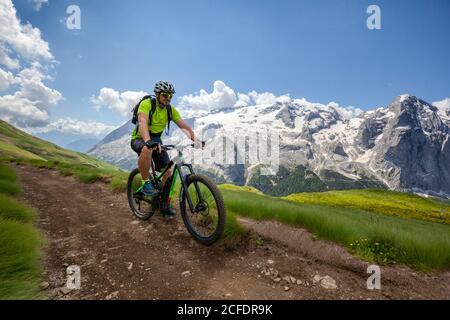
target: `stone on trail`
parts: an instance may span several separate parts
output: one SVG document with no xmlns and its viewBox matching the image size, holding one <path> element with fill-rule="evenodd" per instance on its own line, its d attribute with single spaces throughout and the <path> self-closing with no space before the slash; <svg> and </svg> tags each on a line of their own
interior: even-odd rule
<svg viewBox="0 0 450 320">
<path fill-rule="evenodd" d="M 331 289 L 333 290 L 337 288 L 336 282 L 334 279 L 327 275 L 323 277 L 318 275 L 315 275 L 313 279 L 313 282 L 316 283 L 318 282 L 323 288 L 327 289 Z"/>
<path fill-rule="evenodd" d="M 117 299 L 119 294 L 119 291 L 115 291 L 105 297 L 105 300 L 110 300 Z"/>
</svg>

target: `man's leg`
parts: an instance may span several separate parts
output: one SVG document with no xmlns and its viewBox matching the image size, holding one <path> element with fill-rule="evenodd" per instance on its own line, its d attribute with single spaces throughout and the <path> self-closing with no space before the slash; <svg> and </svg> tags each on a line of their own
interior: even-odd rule
<svg viewBox="0 0 450 320">
<path fill-rule="evenodd" d="M 152 152 L 148 147 L 144 146 L 142 149 L 141 153 L 138 160 L 138 167 L 140 171 L 142 179 L 144 180 L 148 180 L 149 178 L 149 171 L 151 162 Z"/>
</svg>

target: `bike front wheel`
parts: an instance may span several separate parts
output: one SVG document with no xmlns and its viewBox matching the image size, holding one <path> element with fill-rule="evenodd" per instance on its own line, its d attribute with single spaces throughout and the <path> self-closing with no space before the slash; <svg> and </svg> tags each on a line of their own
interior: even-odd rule
<svg viewBox="0 0 450 320">
<path fill-rule="evenodd" d="M 215 184 L 208 178 L 202 175 L 192 174 L 187 177 L 186 186 L 186 190 L 182 188 L 180 196 L 180 210 L 183 221 L 188 231 L 196 241 L 204 245 L 211 245 L 218 240 L 222 236 L 226 222 L 226 212 L 224 202 L 221 193 Z M 186 193 L 189 193 L 194 209 L 192 212 L 187 199 Z"/>
</svg>

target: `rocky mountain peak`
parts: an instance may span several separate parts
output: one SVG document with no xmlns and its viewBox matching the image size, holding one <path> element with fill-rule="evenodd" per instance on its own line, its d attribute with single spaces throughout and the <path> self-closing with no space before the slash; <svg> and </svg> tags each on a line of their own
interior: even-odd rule
<svg viewBox="0 0 450 320">
<path fill-rule="evenodd" d="M 312 171 L 331 188 L 348 188 L 358 186 L 387 186 L 392 189 L 404 191 L 413 191 L 438 195 L 450 195 L 450 130 L 442 115 L 442 110 L 445 105 L 439 109 L 413 95 L 405 94 L 397 97 L 387 106 L 370 111 L 362 112 L 354 108 L 344 108 L 335 103 L 322 104 L 309 102 L 304 99 L 286 99 L 270 104 L 263 104 L 210 112 L 203 116 L 196 116 L 196 131 L 208 131 L 204 137 L 211 146 L 220 143 L 223 135 L 232 142 L 236 128 L 247 130 L 269 127 L 280 132 L 280 166 L 290 171 L 300 165 Z M 129 148 L 130 130 L 129 122 L 119 130 L 113 132 L 93 149 L 90 154 L 129 169 L 135 166 L 136 156 Z M 255 164 L 248 167 L 214 164 L 204 168 L 232 183 L 248 182 Z M 164 139 L 165 143 L 177 143 L 174 138 L 184 139 L 184 135 L 177 130 L 171 130 L 171 136 Z"/>
<path fill-rule="evenodd" d="M 393 122 L 393 126 L 414 130 L 422 130 L 425 134 L 429 134 L 438 132 L 447 133 L 448 131 L 448 126 L 444 124 L 438 113 L 438 109 L 434 106 L 412 95 L 402 95 L 397 97 L 389 107 L 389 110 L 393 112 L 396 116 Z"/>
</svg>

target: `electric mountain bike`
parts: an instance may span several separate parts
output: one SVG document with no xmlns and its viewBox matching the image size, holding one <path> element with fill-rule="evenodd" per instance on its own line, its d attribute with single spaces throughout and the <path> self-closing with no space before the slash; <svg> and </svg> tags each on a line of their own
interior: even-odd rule
<svg viewBox="0 0 450 320">
<path fill-rule="evenodd" d="M 166 183 L 170 183 L 170 189 L 168 198 L 169 204 L 174 192 L 177 178 L 179 175 L 180 181 L 179 205 L 182 219 L 188 231 L 196 241 L 207 246 L 211 245 L 218 240 L 222 236 L 226 221 L 226 212 L 222 195 L 217 187 L 210 179 L 205 176 L 195 173 L 191 164 L 185 163 L 182 151 L 187 147 L 195 146 L 193 144 L 183 147 L 179 147 L 172 145 L 161 145 L 161 150 L 177 150 L 178 154 L 166 167 L 158 176 L 153 161 L 151 161 L 151 172 L 149 172 L 149 178 L 154 187 L 160 192 L 152 198 L 148 198 L 140 191 L 142 183 L 142 179 L 138 168 L 134 169 L 129 176 L 127 186 L 127 193 L 129 205 L 134 216 L 142 220 L 147 220 L 162 208 L 162 183 L 161 179 L 168 170 L 174 166 L 172 177 L 167 179 Z"/>
</svg>

